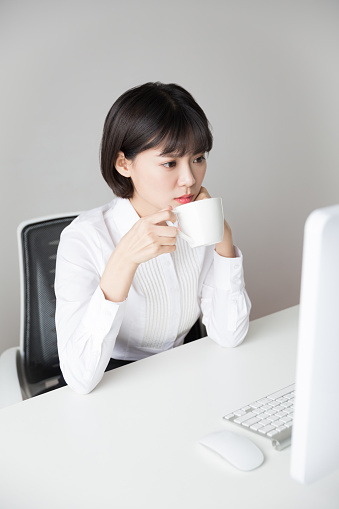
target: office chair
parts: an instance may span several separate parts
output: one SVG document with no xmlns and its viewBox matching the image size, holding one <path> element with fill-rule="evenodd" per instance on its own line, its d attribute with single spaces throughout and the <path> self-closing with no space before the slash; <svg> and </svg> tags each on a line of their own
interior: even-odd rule
<svg viewBox="0 0 339 509">
<path fill-rule="evenodd" d="M 18 239 L 20 270 L 21 304 L 20 346 L 8 349 L 0 356 L 0 408 L 46 392 L 56 387 L 62 377 L 59 365 L 55 324 L 55 303 L 54 284 L 56 255 L 61 231 L 78 215 L 68 214 L 69 215 L 56 216 L 28 221 L 20 224 L 18 228 Z"/>
<path fill-rule="evenodd" d="M 202 322 L 200 317 L 195 323 L 190 330 L 186 336 L 184 340 L 184 344 L 186 344 L 196 340 L 207 336 L 207 332 L 205 326 Z"/>
</svg>

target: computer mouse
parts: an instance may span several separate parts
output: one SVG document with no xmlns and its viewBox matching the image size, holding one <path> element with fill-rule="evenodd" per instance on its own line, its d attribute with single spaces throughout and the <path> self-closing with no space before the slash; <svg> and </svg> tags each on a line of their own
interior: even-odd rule
<svg viewBox="0 0 339 509">
<path fill-rule="evenodd" d="M 207 435 L 200 440 L 201 444 L 211 449 L 220 455 L 232 465 L 237 468 L 244 471 L 249 471 L 258 467 L 263 463 L 264 457 L 262 452 L 250 439 L 245 436 L 228 430 L 216 432 Z"/>
</svg>

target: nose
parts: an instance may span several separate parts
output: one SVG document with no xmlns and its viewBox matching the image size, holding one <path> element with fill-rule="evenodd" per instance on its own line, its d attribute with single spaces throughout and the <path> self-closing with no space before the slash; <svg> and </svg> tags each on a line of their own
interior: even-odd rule
<svg viewBox="0 0 339 509">
<path fill-rule="evenodd" d="M 183 163 L 180 169 L 180 174 L 178 180 L 178 184 L 180 187 L 184 187 L 188 188 L 192 187 L 195 183 L 195 179 L 190 165 L 189 163 L 185 163 L 184 165 Z"/>
</svg>

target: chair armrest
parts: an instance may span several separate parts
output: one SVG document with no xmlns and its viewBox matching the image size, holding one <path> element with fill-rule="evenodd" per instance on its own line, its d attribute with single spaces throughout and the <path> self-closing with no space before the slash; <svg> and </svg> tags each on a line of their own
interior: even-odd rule
<svg viewBox="0 0 339 509">
<path fill-rule="evenodd" d="M 19 347 L 13 347 L 4 351 L 0 357 L 0 408 L 8 406 L 22 401 L 23 397 L 20 385 L 17 366 L 20 354 L 20 350 Z"/>
</svg>

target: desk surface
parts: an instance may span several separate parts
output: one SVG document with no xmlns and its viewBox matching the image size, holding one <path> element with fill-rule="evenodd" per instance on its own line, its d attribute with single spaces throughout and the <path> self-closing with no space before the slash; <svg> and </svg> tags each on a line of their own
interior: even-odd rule
<svg viewBox="0 0 339 509">
<path fill-rule="evenodd" d="M 298 309 L 294 307 L 251 322 L 249 333 L 243 345 L 234 349 L 223 349 L 207 338 L 195 342 L 107 373 L 97 388 L 87 396 L 77 395 L 66 387 L 1 410 L 0 415 L 0 484 L 0 507 L 4 509 L 63 509 L 150 508 L 208 509 L 233 508 L 337 508 L 339 499 L 339 471 L 310 486 L 302 486 L 289 477 L 290 447 L 280 452 L 273 449 L 269 440 L 236 427 L 222 419 L 223 414 L 294 382 Z M 221 458 L 198 443 L 205 434 L 228 428 L 251 437 L 264 452 L 265 462 L 261 467 L 251 472 L 238 471 Z"/>
</svg>

